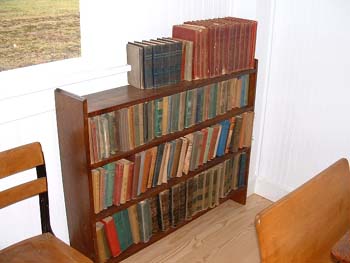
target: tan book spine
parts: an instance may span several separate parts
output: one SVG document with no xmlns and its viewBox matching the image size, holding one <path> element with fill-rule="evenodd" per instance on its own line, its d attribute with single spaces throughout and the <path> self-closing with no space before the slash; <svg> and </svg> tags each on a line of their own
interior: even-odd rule
<svg viewBox="0 0 350 263">
<path fill-rule="evenodd" d="M 152 154 L 151 149 L 148 149 L 145 154 L 145 157 L 144 166 L 142 178 L 141 193 L 144 193 L 147 189 L 148 180 L 150 171 L 152 158 Z"/>
<path fill-rule="evenodd" d="M 188 143 L 187 149 L 186 153 L 185 158 L 183 169 L 183 173 L 187 175 L 189 171 L 191 157 L 193 144 L 193 134 L 189 134 L 184 137 L 187 139 Z"/>
<path fill-rule="evenodd" d="M 240 134 L 239 147 L 239 148 L 243 148 L 244 146 L 244 138 L 246 133 L 247 127 L 247 114 L 246 112 L 242 114 L 242 126 Z"/>
<path fill-rule="evenodd" d="M 168 113 L 169 101 L 169 97 L 167 96 L 168 97 L 163 97 L 163 108 L 162 125 L 162 135 L 166 135 L 167 134 L 168 126 L 168 117 L 169 119 Z"/>
<path fill-rule="evenodd" d="M 100 188 L 100 172 L 96 169 L 95 169 L 91 171 L 92 176 L 93 194 L 94 206 L 94 210 L 95 214 L 99 213 L 101 211 L 100 208 L 100 202 L 99 198 L 100 198 L 99 194 Z"/>
<path fill-rule="evenodd" d="M 183 173 L 183 171 L 185 160 L 188 143 L 188 140 L 185 138 L 183 137 L 179 139 L 183 140 L 182 141 L 181 149 L 180 154 L 178 166 L 177 171 L 176 177 L 181 177 Z"/>
<path fill-rule="evenodd" d="M 128 182 L 129 174 L 128 176 L 129 171 L 129 167 L 130 163 L 128 162 L 124 162 L 123 172 L 122 183 L 121 192 L 120 203 L 122 204 L 126 203 L 127 191 Z"/>
<path fill-rule="evenodd" d="M 148 178 L 147 187 L 147 188 L 151 188 L 152 186 L 152 185 L 154 174 L 155 167 L 157 154 L 158 148 L 159 147 L 154 147 L 152 148 L 151 149 L 151 162 L 149 174 Z"/>
<path fill-rule="evenodd" d="M 231 124 L 230 122 L 230 125 L 227 138 L 225 149 L 225 153 L 228 153 L 229 152 L 229 148 L 231 141 L 232 136 L 235 123 L 235 119 L 233 116 L 230 120 Z"/>
<path fill-rule="evenodd" d="M 221 133 L 222 127 L 223 126 L 219 125 L 218 132 L 216 140 L 213 154 L 212 158 L 215 158 L 216 156 L 218 144 Z"/>
<path fill-rule="evenodd" d="M 131 230 L 132 237 L 134 244 L 138 244 L 140 241 L 139 223 L 138 220 L 137 209 L 136 205 L 135 205 L 128 207 L 128 214 Z"/>
<path fill-rule="evenodd" d="M 107 238 L 105 233 L 104 226 L 102 222 L 97 222 L 96 225 L 96 236 L 98 253 L 98 257 L 99 263 L 103 263 L 107 261 L 111 256 L 111 255 L 108 244 Z"/>
</svg>

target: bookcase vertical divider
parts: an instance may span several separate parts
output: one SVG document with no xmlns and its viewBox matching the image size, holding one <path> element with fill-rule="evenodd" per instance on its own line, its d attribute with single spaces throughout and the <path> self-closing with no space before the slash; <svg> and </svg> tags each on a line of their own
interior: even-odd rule
<svg viewBox="0 0 350 263">
<path fill-rule="evenodd" d="M 94 241 L 96 237 L 95 231 L 93 231 L 94 222 L 91 221 L 94 217 L 92 206 L 93 203 L 91 178 L 89 169 L 90 157 L 89 158 L 87 115 L 87 101 L 86 99 L 62 90 L 58 89 L 55 92 L 56 113 L 59 143 L 61 161 L 62 177 L 64 188 L 65 202 L 69 232 L 70 242 L 72 246 L 92 259 L 96 257 Z"/>
</svg>

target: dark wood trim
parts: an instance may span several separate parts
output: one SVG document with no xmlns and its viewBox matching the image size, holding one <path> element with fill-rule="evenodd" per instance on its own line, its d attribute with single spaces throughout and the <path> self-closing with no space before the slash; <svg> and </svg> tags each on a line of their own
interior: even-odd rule
<svg viewBox="0 0 350 263">
<path fill-rule="evenodd" d="M 50 221 L 49 206 L 48 192 L 47 179 L 46 182 L 46 192 L 42 193 L 39 194 L 39 201 L 40 209 L 41 221 L 42 233 L 46 233 L 48 232 L 52 234 L 54 234 L 51 227 Z M 45 164 L 36 167 L 37 174 L 37 178 L 47 178 L 46 172 L 46 168 Z"/>
<path fill-rule="evenodd" d="M 214 159 L 199 167 L 195 171 L 191 171 L 186 175 L 181 176 L 183 177 L 176 177 L 169 180 L 168 183 L 157 186 L 149 189 L 144 193 L 139 196 L 135 199 L 129 201 L 119 206 L 112 206 L 102 211 L 98 214 L 95 214 L 95 222 L 99 221 L 108 216 L 110 216 L 119 211 L 126 209 L 131 206 L 140 202 L 141 201 L 159 193 L 166 189 L 167 189 L 175 185 L 187 180 L 192 177 L 200 173 L 221 163 L 228 159 L 232 158 L 236 155 L 243 152 L 247 152 L 249 150 L 245 148 L 237 152 L 225 154 L 225 155 Z"/>
<path fill-rule="evenodd" d="M 254 111 L 254 107 L 245 107 L 241 108 L 234 109 L 224 114 L 200 123 L 185 129 L 169 134 L 156 138 L 150 142 L 135 148 L 129 151 L 125 152 L 119 152 L 109 158 L 99 162 L 90 165 L 90 168 L 93 169 L 100 167 L 106 164 L 132 155 L 136 153 L 144 151 L 162 143 L 169 141 L 171 141 L 204 128 L 215 124 L 234 116 L 241 114 L 248 111 Z"/>
<path fill-rule="evenodd" d="M 156 89 L 139 89 L 129 85 L 116 88 L 91 94 L 85 95 L 84 98 L 86 98 L 88 106 L 88 116 L 90 117 L 102 114 L 108 112 L 131 106 L 131 105 L 138 104 L 153 100 L 185 91 L 208 85 L 214 83 L 237 77 L 242 75 L 255 73 L 257 69 L 250 69 L 213 78 L 190 81 L 183 81 L 177 84 L 163 87 Z"/>
<path fill-rule="evenodd" d="M 91 211 L 93 208 L 91 201 L 92 192 L 90 188 L 88 169 L 88 163 L 85 137 L 89 135 L 85 129 L 85 120 L 87 105 L 86 99 L 56 88 L 55 92 L 56 112 L 62 175 L 62 179 L 63 183 L 68 226 L 71 245 L 76 249 L 92 259 L 96 256 L 94 241 L 94 231 L 96 230 L 91 228 Z"/>
</svg>

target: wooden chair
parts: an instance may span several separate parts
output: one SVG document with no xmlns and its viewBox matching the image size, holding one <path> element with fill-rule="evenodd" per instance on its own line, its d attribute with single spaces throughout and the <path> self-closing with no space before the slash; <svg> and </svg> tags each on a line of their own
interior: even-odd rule
<svg viewBox="0 0 350 263">
<path fill-rule="evenodd" d="M 347 159 L 341 159 L 319 174 L 280 200 L 276 202 L 258 214 L 256 218 L 256 226 L 262 263 L 283 262 L 332 262 L 330 251 L 332 247 L 337 241 L 350 227 L 350 178 L 349 165 Z"/>
<path fill-rule="evenodd" d="M 49 208 L 48 193 L 45 163 L 40 143 L 33 143 L 5 151 L 0 153 L 0 179 L 28 169 L 36 168 L 37 175 L 37 179 L 11 188 L 4 191 L 0 192 L 0 209 L 33 196 L 39 195 L 39 199 L 41 219 L 42 234 L 19 242 L 0 251 L 0 262 L 12 263 L 27 262 L 39 263 L 54 262 L 76 262 L 83 263 L 92 261 L 54 236 L 50 225 Z"/>
</svg>

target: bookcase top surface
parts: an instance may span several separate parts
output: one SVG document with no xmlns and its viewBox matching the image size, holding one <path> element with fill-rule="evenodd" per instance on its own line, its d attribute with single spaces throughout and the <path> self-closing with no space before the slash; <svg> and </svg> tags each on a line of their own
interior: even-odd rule
<svg viewBox="0 0 350 263">
<path fill-rule="evenodd" d="M 177 84 L 167 86 L 156 89 L 139 89 L 130 85 L 128 85 L 82 96 L 87 100 L 87 112 L 90 117 L 115 110 L 131 106 L 132 105 L 171 95 L 187 90 L 192 89 L 221 81 L 240 76 L 241 75 L 257 72 L 255 68 L 246 70 L 224 75 L 223 76 L 207 79 L 203 79 L 191 81 L 183 81 Z"/>
</svg>

